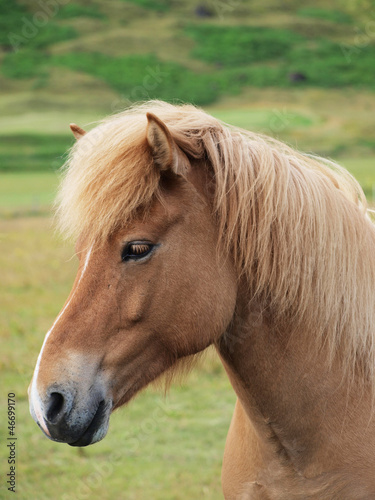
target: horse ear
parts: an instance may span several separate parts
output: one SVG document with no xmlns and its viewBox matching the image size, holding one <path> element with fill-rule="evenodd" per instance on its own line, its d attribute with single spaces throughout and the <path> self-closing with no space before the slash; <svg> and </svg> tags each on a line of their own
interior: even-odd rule
<svg viewBox="0 0 375 500">
<path fill-rule="evenodd" d="M 155 165 L 162 171 L 172 170 L 176 175 L 186 175 L 188 170 L 189 163 L 187 158 L 185 155 L 175 143 L 167 127 L 158 117 L 151 113 L 147 113 L 147 121 L 148 119 L 146 135 L 148 144 L 150 146 Z"/>
<path fill-rule="evenodd" d="M 79 139 L 86 134 L 86 131 L 85 131 L 77 125 L 73 123 L 71 125 L 70 123 L 70 128 L 74 136 L 77 140 Z"/>
</svg>

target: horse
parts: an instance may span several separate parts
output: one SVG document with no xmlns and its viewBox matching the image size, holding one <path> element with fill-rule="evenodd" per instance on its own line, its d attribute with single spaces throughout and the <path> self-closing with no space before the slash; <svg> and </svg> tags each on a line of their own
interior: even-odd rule
<svg viewBox="0 0 375 500">
<path fill-rule="evenodd" d="M 375 311 L 375 231 L 364 194 L 356 180 L 343 168 L 329 160 L 299 152 L 277 140 L 227 125 L 192 105 L 148 101 L 105 119 L 87 133 L 75 124 L 70 125 L 77 140 L 69 153 L 56 202 L 56 223 L 65 236 L 75 240 L 79 266 L 71 293 L 48 333 L 39 354 L 29 390 L 31 415 L 48 438 L 74 446 L 87 446 L 105 437 L 111 412 L 129 402 L 135 394 L 164 373 L 177 373 L 186 361 L 214 345 L 237 397 L 223 455 L 222 486 L 226 500 L 375 499 L 374 339 Z"/>
</svg>

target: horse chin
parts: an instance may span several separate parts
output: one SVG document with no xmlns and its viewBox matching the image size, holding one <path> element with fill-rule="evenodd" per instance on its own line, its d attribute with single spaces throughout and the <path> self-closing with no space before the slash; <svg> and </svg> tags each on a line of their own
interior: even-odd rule
<svg viewBox="0 0 375 500">
<path fill-rule="evenodd" d="M 91 422 L 87 428 L 81 436 L 76 441 L 67 443 L 71 446 L 76 446 L 81 447 L 90 445 L 100 441 L 106 436 L 109 426 L 109 420 L 113 404 L 112 401 L 106 402 L 103 400 L 99 405 L 97 410 Z"/>
<path fill-rule="evenodd" d="M 78 440 L 72 443 L 66 443 L 70 446 L 77 447 L 81 447 L 88 446 L 100 441 L 106 436 L 108 429 L 108 422 L 106 425 L 102 426 L 94 431 L 90 432 L 86 431 Z"/>
<path fill-rule="evenodd" d="M 35 421 L 46 437 L 53 441 L 67 444 L 71 446 L 83 447 L 93 444 L 101 440 L 106 436 L 109 426 L 109 421 L 113 406 L 112 400 L 102 400 L 99 404 L 95 413 L 84 430 L 80 432 L 75 425 L 70 426 L 59 430 L 59 432 L 52 426 L 46 423 L 43 418 L 39 418 L 36 416 L 34 408 L 31 405 L 30 410 L 31 414 Z"/>
</svg>

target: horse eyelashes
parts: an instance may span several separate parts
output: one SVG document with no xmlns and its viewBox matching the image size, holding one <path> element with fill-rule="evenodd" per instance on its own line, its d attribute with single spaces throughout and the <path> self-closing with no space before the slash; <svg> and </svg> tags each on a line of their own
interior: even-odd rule
<svg viewBox="0 0 375 500">
<path fill-rule="evenodd" d="M 138 243 L 129 243 L 124 249 L 122 256 L 123 261 L 140 259 L 146 256 L 150 253 L 154 246 L 154 245 L 147 243 L 142 242 Z"/>
<path fill-rule="evenodd" d="M 150 245 L 146 245 L 134 244 L 135 245 L 130 245 L 129 249 L 131 254 L 132 253 L 138 255 L 140 255 L 149 251 L 150 247 Z"/>
</svg>

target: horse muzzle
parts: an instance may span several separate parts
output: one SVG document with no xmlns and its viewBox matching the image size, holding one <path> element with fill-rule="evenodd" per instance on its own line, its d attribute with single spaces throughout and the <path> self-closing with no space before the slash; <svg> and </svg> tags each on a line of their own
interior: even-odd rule
<svg viewBox="0 0 375 500">
<path fill-rule="evenodd" d="M 72 446 L 86 446 L 99 441 L 104 438 L 108 430 L 110 416 L 113 405 L 112 400 L 104 397 L 103 391 L 93 389 L 81 397 L 75 389 L 67 386 L 61 386 L 53 384 L 46 391 L 44 397 L 40 397 L 31 386 L 30 395 L 30 412 L 33 418 L 47 437 L 52 440 L 66 443 Z"/>
</svg>

